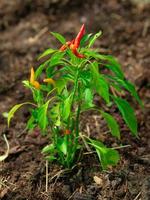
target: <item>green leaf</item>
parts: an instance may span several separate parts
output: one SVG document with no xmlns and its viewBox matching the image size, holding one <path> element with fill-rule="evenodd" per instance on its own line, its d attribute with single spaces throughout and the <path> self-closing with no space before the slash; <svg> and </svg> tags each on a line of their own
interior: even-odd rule
<svg viewBox="0 0 150 200">
<path fill-rule="evenodd" d="M 90 69 L 91 69 L 93 76 L 93 88 L 95 88 L 95 89 L 100 96 L 107 102 L 105 103 L 109 103 L 109 87 L 107 82 L 103 76 L 104 75 L 99 74 L 98 69 L 97 70 L 98 66 L 98 65 L 95 61 L 95 63 L 93 63 Z"/>
<path fill-rule="evenodd" d="M 60 77 L 63 79 L 70 80 L 68 81 L 74 82 L 74 76 L 72 74 L 68 73 L 64 74 Z"/>
<path fill-rule="evenodd" d="M 90 57 L 94 58 L 98 60 L 101 59 L 100 56 L 100 54 L 95 50 L 84 49 L 83 53 L 87 56 Z"/>
<path fill-rule="evenodd" d="M 121 98 L 117 97 L 113 97 L 114 100 L 118 107 L 118 108 L 120 111 L 127 125 L 130 129 L 134 136 L 137 136 L 137 122 L 135 114 L 133 109 L 127 101 Z"/>
<path fill-rule="evenodd" d="M 120 68 L 115 65 L 106 64 L 105 67 L 106 67 L 110 70 L 118 77 L 121 79 L 124 79 L 124 76 Z"/>
<path fill-rule="evenodd" d="M 114 72 L 114 74 L 120 78 L 120 79 L 124 79 L 124 75 L 121 69 L 121 66 L 120 65 L 116 59 L 116 58 L 110 55 L 103 55 L 104 59 L 109 63 L 105 65 L 106 67 L 110 69 L 110 70 Z"/>
<path fill-rule="evenodd" d="M 51 32 L 52 35 L 63 44 L 67 43 L 66 42 L 65 38 L 60 34 L 55 32 Z"/>
<path fill-rule="evenodd" d="M 121 86 L 122 85 L 118 84 L 118 81 L 117 83 L 114 77 L 115 76 L 105 75 L 104 75 L 107 80 L 108 80 L 109 84 L 119 92 L 121 93 L 123 91 Z"/>
<path fill-rule="evenodd" d="M 51 162 L 57 159 L 55 156 L 51 155 L 50 156 L 46 156 L 46 160 L 49 160 L 47 161 Z"/>
<path fill-rule="evenodd" d="M 51 99 L 49 100 L 43 105 L 38 109 L 38 116 L 37 116 L 39 127 L 42 128 L 40 129 L 44 131 L 46 128 L 48 124 L 48 120 L 47 113 L 48 106 Z"/>
<path fill-rule="evenodd" d="M 63 103 L 62 113 L 62 117 L 65 122 L 68 118 L 70 114 L 71 109 L 72 95 L 72 94 L 66 98 Z"/>
<path fill-rule="evenodd" d="M 104 98 L 103 99 L 107 102 L 105 103 L 109 103 L 109 88 L 108 84 L 105 79 L 104 79 L 102 75 L 100 75 L 97 81 L 96 89 L 100 96 Z"/>
<path fill-rule="evenodd" d="M 90 57 L 97 59 L 95 60 L 102 61 L 100 60 L 104 61 L 104 63 L 100 63 L 109 69 L 117 76 L 121 79 L 124 79 L 124 75 L 122 71 L 119 63 L 118 62 L 113 56 L 100 54 L 98 52 L 89 50 L 85 50 L 85 53 L 84 54 L 88 56 L 92 56 Z"/>
<path fill-rule="evenodd" d="M 47 154 L 53 154 L 55 150 L 55 147 L 53 143 L 49 145 L 47 145 L 42 149 L 42 153 Z"/>
<path fill-rule="evenodd" d="M 60 126 L 61 122 L 60 121 L 60 104 L 58 103 L 54 105 L 53 106 L 50 111 L 50 118 L 53 122 L 55 125 L 56 126 Z"/>
<path fill-rule="evenodd" d="M 105 112 L 101 111 L 100 111 L 102 116 L 103 116 L 107 123 L 112 135 L 118 138 L 119 140 L 120 138 L 120 132 L 119 127 L 117 122 L 112 115 L 109 114 Z"/>
<path fill-rule="evenodd" d="M 58 71 L 71 74 L 74 74 L 76 71 L 76 67 L 73 66 L 73 62 L 72 64 L 71 62 L 72 65 L 68 66 L 68 64 L 63 67 Z"/>
<path fill-rule="evenodd" d="M 35 72 L 35 79 L 36 79 L 40 76 L 44 69 L 45 67 L 46 71 L 48 67 L 50 62 L 50 59 L 47 60 L 39 66 Z"/>
<path fill-rule="evenodd" d="M 8 117 L 8 112 L 4 112 L 3 111 L 2 116 L 7 119 Z"/>
<path fill-rule="evenodd" d="M 25 87 L 29 88 L 32 92 L 34 101 L 38 103 L 42 102 L 43 98 L 42 92 L 41 91 L 36 89 L 31 85 L 29 81 L 25 80 L 23 81 L 22 81 Z"/>
<path fill-rule="evenodd" d="M 46 50 L 38 57 L 38 61 L 39 60 L 44 57 L 49 55 L 57 51 L 58 50 L 55 50 L 50 48 Z"/>
<path fill-rule="evenodd" d="M 66 52 L 55 52 L 57 53 L 53 54 L 50 60 L 50 66 L 54 66 L 60 64 L 61 60 L 63 57 L 65 53 Z"/>
<path fill-rule="evenodd" d="M 114 77 L 109 75 L 105 75 L 105 77 L 111 80 L 111 85 L 117 89 L 117 90 L 121 92 L 122 87 L 123 87 L 131 93 L 131 94 L 136 100 L 140 105 L 143 109 L 144 106 L 143 103 L 140 98 L 135 88 L 135 87 L 130 81 L 121 79 L 117 77 Z"/>
<path fill-rule="evenodd" d="M 60 79 L 56 81 L 56 87 L 59 95 L 61 93 L 65 86 L 67 82 L 67 80 L 63 78 L 60 78 Z"/>
<path fill-rule="evenodd" d="M 88 108 L 93 107 L 94 106 L 93 101 L 93 95 L 90 89 L 91 88 L 86 88 L 84 94 L 84 96 L 85 100 L 84 98 L 85 102 L 85 107 Z"/>
<path fill-rule="evenodd" d="M 51 66 L 48 66 L 46 69 L 46 77 L 52 78 L 53 77 L 55 72 L 55 68 Z M 57 71 L 58 71 L 58 70 L 57 69 Z"/>
<path fill-rule="evenodd" d="M 134 85 L 130 82 L 126 80 L 124 82 L 124 86 L 131 94 L 137 101 L 140 105 L 141 107 L 145 107 L 143 105 L 143 103 L 140 98 L 136 90 Z"/>
<path fill-rule="evenodd" d="M 110 148 L 105 148 L 107 147 L 95 150 L 98 152 L 96 153 L 100 153 L 102 166 L 103 169 L 107 169 L 107 167 L 112 166 L 118 165 L 117 164 L 120 159 L 119 153 L 115 150 Z"/>
<path fill-rule="evenodd" d="M 64 102 L 65 100 L 66 99 L 69 97 L 69 92 L 67 88 L 68 87 L 65 87 L 62 92 L 61 98 Z"/>
<path fill-rule="evenodd" d="M 67 153 L 67 137 L 62 137 L 64 138 L 59 138 L 58 140 L 57 147 L 59 151 L 61 151 L 65 156 Z"/>
<path fill-rule="evenodd" d="M 35 126 L 35 118 L 32 116 L 31 116 L 28 121 L 26 127 L 26 128 L 30 130 L 34 128 Z"/>
<path fill-rule="evenodd" d="M 43 103 L 43 94 L 40 90 L 32 89 L 33 97 L 34 101 L 38 103 L 39 104 Z"/>
<path fill-rule="evenodd" d="M 29 105 L 33 105 L 33 104 L 29 102 L 25 102 L 25 103 L 18 104 L 16 105 L 9 111 L 7 120 L 8 128 L 10 126 L 10 122 L 12 118 L 13 117 L 15 112 L 21 107 L 24 105 L 31 104 Z"/>
<path fill-rule="evenodd" d="M 24 80 L 23 82 L 22 80 L 23 85 L 27 88 L 31 89 L 32 91 L 33 88 L 30 84 L 28 80 Z"/>
<path fill-rule="evenodd" d="M 90 142 L 89 144 L 95 148 L 100 161 L 103 169 L 107 169 L 109 166 L 113 166 L 117 164 L 120 158 L 120 157 L 117 151 L 113 149 L 105 147 L 101 142 L 94 140 L 90 139 L 89 138 Z"/>
<path fill-rule="evenodd" d="M 23 81 L 22 81 L 25 87 L 29 88 L 32 92 L 33 96 L 34 103 L 35 102 L 39 103 L 38 104 L 42 102 L 43 100 L 43 94 L 41 90 L 38 90 L 33 87 L 30 83 L 29 81 L 25 80 Z"/>
<path fill-rule="evenodd" d="M 79 81 L 80 79 L 83 83 L 85 87 L 89 88 L 91 86 L 91 82 L 92 78 L 91 71 L 89 70 L 85 70 L 80 72 Z"/>
<path fill-rule="evenodd" d="M 82 38 L 80 44 L 81 47 L 89 40 L 92 34 L 91 33 L 89 34 L 85 34 Z"/>
<path fill-rule="evenodd" d="M 102 31 L 100 31 L 94 35 L 90 38 L 89 45 L 88 46 L 89 48 L 95 43 L 96 39 L 102 35 Z"/>
<path fill-rule="evenodd" d="M 52 85 L 47 84 L 49 85 L 45 85 L 41 84 L 40 87 L 40 89 L 41 91 L 50 92 L 51 88 L 52 90 Z"/>
</svg>

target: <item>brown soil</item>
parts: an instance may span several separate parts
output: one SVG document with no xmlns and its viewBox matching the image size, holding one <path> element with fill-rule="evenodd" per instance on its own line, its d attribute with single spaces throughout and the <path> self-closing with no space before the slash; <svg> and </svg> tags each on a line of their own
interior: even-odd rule
<svg viewBox="0 0 150 200">
<path fill-rule="evenodd" d="M 2 136 L 4 132 L 8 139 L 10 146 L 10 153 L 8 157 L 5 161 L 0 163 L 0 199 L 5 200 L 113 200 L 150 200 L 150 115 L 150 94 L 149 90 L 150 64 L 150 4 L 134 4 L 129 1 L 119 0 L 110 0 L 102 1 L 96 0 L 76 1 L 66 0 L 62 1 L 58 0 L 38 0 L 33 3 L 28 0 L 23 1 L 15 0 L 0 0 L 0 7 L 0 79 L 0 154 L 4 153 L 6 147 Z M 121 125 L 122 139 L 119 143 L 108 134 L 106 134 L 106 126 L 97 113 L 89 113 L 85 116 L 81 116 L 81 127 L 84 132 L 88 132 L 91 136 L 101 139 L 105 144 L 115 146 L 122 144 L 131 146 L 119 150 L 121 157 L 121 161 L 117 166 L 106 171 L 101 171 L 97 158 L 94 154 L 84 154 L 79 163 L 70 171 L 65 171 L 55 163 L 49 165 L 49 171 L 48 192 L 45 191 L 45 161 L 40 151 L 47 141 L 44 137 L 36 136 L 35 132 L 31 134 L 27 133 L 25 129 L 25 122 L 27 121 L 28 113 L 25 108 L 17 114 L 11 125 L 10 129 L 7 128 L 5 119 L 3 118 L 2 113 L 9 110 L 16 103 L 23 102 L 27 99 L 31 98 L 31 94 L 22 86 L 21 81 L 25 79 L 29 76 L 28 72 L 31 65 L 38 66 L 36 59 L 40 52 L 49 47 L 59 46 L 56 42 L 54 38 L 50 37 L 49 31 L 59 32 L 69 38 L 78 31 L 82 23 L 86 23 L 87 32 L 95 32 L 103 29 L 103 37 L 96 43 L 96 47 L 100 47 L 102 52 L 115 55 L 119 60 L 128 79 L 135 83 L 140 96 L 145 104 L 145 109 L 142 111 L 140 107 L 133 102 L 129 95 L 128 99 L 135 107 L 139 125 L 139 138 L 134 138 L 130 136 L 130 132 L 124 125 L 119 115 L 115 113 Z"/>
</svg>

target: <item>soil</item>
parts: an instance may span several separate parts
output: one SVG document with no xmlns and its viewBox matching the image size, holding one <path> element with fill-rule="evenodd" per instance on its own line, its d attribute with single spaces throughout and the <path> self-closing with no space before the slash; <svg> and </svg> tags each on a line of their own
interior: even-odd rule
<svg viewBox="0 0 150 200">
<path fill-rule="evenodd" d="M 3 139 L 4 132 L 10 144 L 10 151 L 9 155 L 5 161 L 0 163 L 0 199 L 5 200 L 109 200 L 150 200 L 150 94 L 149 90 L 150 64 L 150 4 L 138 3 L 137 1 L 111 0 L 102 1 L 96 0 L 75 1 L 67 0 L 62 1 L 58 0 L 37 0 L 31 3 L 30 0 L 18 1 L 20 0 L 1 0 L 0 5 L 0 97 L 0 154 L 5 153 L 6 145 Z M 124 124 L 116 111 L 112 108 L 111 112 L 115 114 L 121 126 L 122 137 L 120 142 L 111 137 L 107 132 L 106 125 L 97 113 L 91 112 L 81 117 L 81 128 L 85 133 L 89 134 L 93 137 L 101 140 L 109 146 L 119 146 L 120 143 L 128 146 L 119 150 L 121 157 L 120 163 L 115 167 L 111 168 L 107 171 L 102 171 L 99 165 L 96 155 L 92 154 L 86 154 L 86 150 L 77 165 L 71 170 L 65 170 L 55 163 L 49 164 L 48 169 L 48 191 L 46 191 L 46 163 L 41 152 L 42 147 L 47 143 L 46 139 L 35 132 L 31 133 L 27 133 L 25 126 L 28 117 L 28 113 L 25 108 L 18 112 L 9 129 L 7 128 L 6 121 L 1 113 L 6 112 L 17 103 L 23 102 L 27 99 L 31 98 L 31 94 L 22 86 L 21 81 L 25 79 L 29 76 L 29 69 L 31 65 L 38 66 L 37 57 L 43 50 L 49 47 L 59 47 L 60 45 L 50 35 L 50 31 L 59 32 L 63 34 L 69 39 L 77 33 L 82 23 L 86 23 L 87 32 L 103 31 L 103 36 L 97 42 L 95 46 L 100 48 L 102 53 L 112 54 L 117 57 L 122 66 L 127 78 L 135 84 L 145 106 L 144 111 L 134 102 L 130 96 L 126 97 L 135 108 L 139 126 L 139 138 L 135 138 L 131 136 L 130 132 Z"/>
</svg>

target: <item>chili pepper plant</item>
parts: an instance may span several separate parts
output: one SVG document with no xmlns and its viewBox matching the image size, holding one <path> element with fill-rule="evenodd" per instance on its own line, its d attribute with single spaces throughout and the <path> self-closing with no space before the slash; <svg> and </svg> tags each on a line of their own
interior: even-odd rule
<svg viewBox="0 0 150 200">
<path fill-rule="evenodd" d="M 96 39 L 101 35 L 101 31 L 95 34 L 85 34 L 85 26 L 83 24 L 79 32 L 75 38 L 68 42 L 61 34 L 53 32 L 51 34 L 63 45 L 58 49 L 54 49 L 50 48 L 44 51 L 42 55 L 40 55 L 38 59 L 43 60 L 36 70 L 32 67 L 29 80 L 23 81 L 24 86 L 31 90 L 33 97 L 33 102 L 27 102 L 16 105 L 8 112 L 8 126 L 15 112 L 22 106 L 26 104 L 29 104 L 30 117 L 27 123 L 27 129 L 32 130 L 38 127 L 41 129 L 41 135 L 49 135 L 49 144 L 43 148 L 42 151 L 50 162 L 55 160 L 65 167 L 68 168 L 72 167 L 77 160 L 78 154 L 83 148 L 85 145 L 95 149 L 103 169 L 105 169 L 111 165 L 116 165 L 119 160 L 119 154 L 115 149 L 105 146 L 101 141 L 90 138 L 84 134 L 82 134 L 79 128 L 81 114 L 90 110 L 96 110 L 105 120 L 112 135 L 118 139 L 120 139 L 120 131 L 119 126 L 115 118 L 109 112 L 110 108 L 115 104 L 120 112 L 126 124 L 129 128 L 132 135 L 137 137 L 137 120 L 133 109 L 127 101 L 121 95 L 128 91 L 142 107 L 142 103 L 133 84 L 126 79 L 117 60 L 113 56 L 101 54 L 98 49 L 93 49 L 93 45 Z M 98 107 L 94 102 L 95 95 L 99 95 L 101 105 L 106 105 L 104 106 Z"/>
</svg>

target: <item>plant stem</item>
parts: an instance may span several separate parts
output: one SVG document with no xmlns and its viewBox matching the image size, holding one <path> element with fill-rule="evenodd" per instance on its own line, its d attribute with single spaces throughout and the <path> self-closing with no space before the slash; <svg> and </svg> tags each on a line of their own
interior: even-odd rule
<svg viewBox="0 0 150 200">
<path fill-rule="evenodd" d="M 71 149 L 71 147 L 69 141 L 67 144 L 67 150 L 68 148 L 67 155 L 68 153 L 67 157 L 66 162 L 67 160 L 67 165 L 69 168 L 71 164 L 74 159 L 75 154 L 77 146 L 78 138 L 77 140 L 79 129 L 78 131 L 79 127 L 78 129 L 79 114 L 80 112 L 80 108 L 78 105 L 77 116 L 75 122 L 75 133 L 74 137 L 71 138 L 73 139 L 72 142 L 73 142 L 74 139 L 74 143 L 75 143 Z M 78 66 L 76 73 L 75 82 L 74 82 L 75 84 L 73 90 L 72 100 L 71 103 L 71 109 L 73 109 L 74 102 L 77 89 L 78 89 L 78 82 L 79 72 L 79 68 Z M 71 115 L 68 120 L 68 126 L 70 129 L 70 125 Z"/>
<path fill-rule="evenodd" d="M 76 120 L 76 139 L 79 135 L 79 120 L 81 107 L 80 104 L 78 106 Z"/>
</svg>

